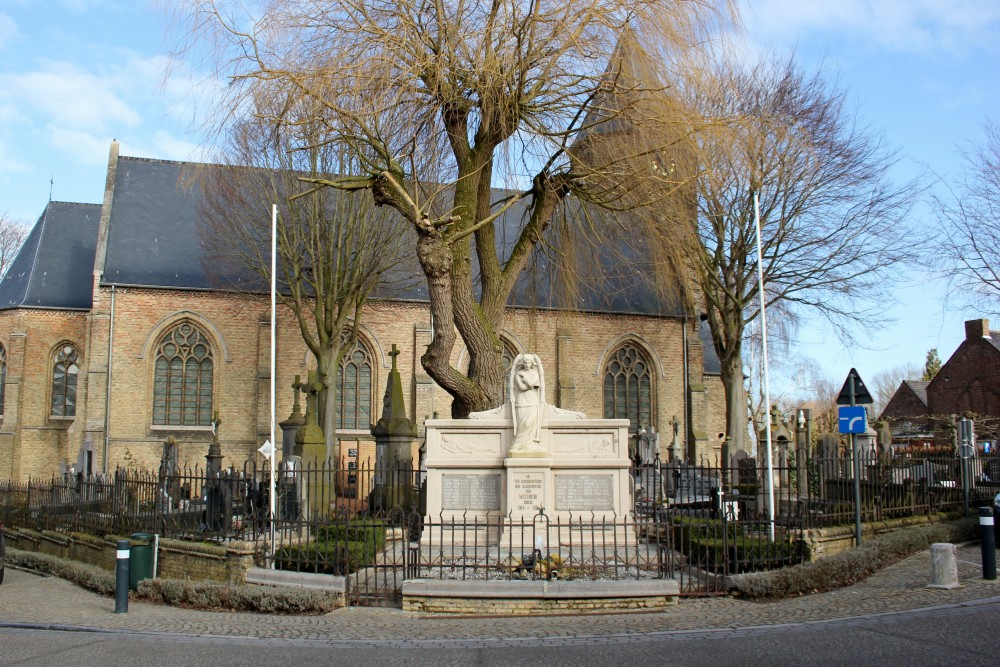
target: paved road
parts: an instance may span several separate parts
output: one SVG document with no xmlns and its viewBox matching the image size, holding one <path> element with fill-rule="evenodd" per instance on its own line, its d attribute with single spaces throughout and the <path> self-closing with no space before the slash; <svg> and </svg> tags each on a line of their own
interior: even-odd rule
<svg viewBox="0 0 1000 667">
<path fill-rule="evenodd" d="M 835 664 L 849 660 L 866 664 L 896 664 L 906 656 L 909 664 L 938 664 L 939 659 L 955 664 L 1000 664 L 1000 634 L 1000 583 L 982 581 L 978 544 L 959 548 L 960 589 L 929 590 L 930 556 L 926 550 L 858 584 L 835 592 L 765 603 L 726 598 L 684 599 L 677 607 L 658 613 L 530 618 L 444 618 L 423 616 L 394 609 L 346 608 L 321 616 L 273 616 L 178 609 L 132 601 L 128 614 L 113 614 L 114 600 L 95 595 L 61 580 L 10 570 L 0 592 L 0 664 L 8 664 L 4 656 L 31 664 L 66 664 L 64 649 L 85 665 L 114 646 L 124 649 L 124 664 L 157 664 L 209 652 L 232 664 L 277 664 L 294 654 L 310 665 L 322 654 L 329 664 L 332 647 L 340 658 L 350 655 L 369 663 L 376 648 L 379 664 L 503 664 L 544 661 L 549 664 L 608 664 L 628 655 L 630 664 L 781 664 L 794 655 L 773 652 L 787 643 L 809 651 L 810 663 Z"/>
<path fill-rule="evenodd" d="M 194 664 L 256 665 L 322 664 L 349 665 L 543 665 L 547 667 L 589 665 L 666 665 L 701 667 L 761 665 L 931 665 L 994 666 L 1000 659 L 1000 647 L 995 630 L 1000 624 L 1000 599 L 848 619 L 725 630 L 664 631 L 645 634 L 575 637 L 485 639 L 377 640 L 256 639 L 115 631 L 0 628 L 0 664 L 37 665 L 161 665 Z"/>
</svg>

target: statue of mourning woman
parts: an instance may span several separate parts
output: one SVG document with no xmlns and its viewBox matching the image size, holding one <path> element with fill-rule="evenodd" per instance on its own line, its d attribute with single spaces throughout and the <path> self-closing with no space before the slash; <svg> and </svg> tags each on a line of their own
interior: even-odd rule
<svg viewBox="0 0 1000 667">
<path fill-rule="evenodd" d="M 533 453 L 546 451 L 541 442 L 541 413 L 544 402 L 544 387 L 541 364 L 536 354 L 521 354 L 516 358 L 512 367 L 510 383 L 510 396 L 514 426 L 514 437 L 510 453 Z"/>
<path fill-rule="evenodd" d="M 470 413 L 469 419 L 510 419 L 513 423 L 513 441 L 508 453 L 513 456 L 545 456 L 548 451 L 542 435 L 542 421 L 573 419 L 585 419 L 584 413 L 562 409 L 546 403 L 544 371 L 539 357 L 534 354 L 523 353 L 518 355 L 512 363 L 509 381 L 509 401 L 492 410 Z"/>
</svg>

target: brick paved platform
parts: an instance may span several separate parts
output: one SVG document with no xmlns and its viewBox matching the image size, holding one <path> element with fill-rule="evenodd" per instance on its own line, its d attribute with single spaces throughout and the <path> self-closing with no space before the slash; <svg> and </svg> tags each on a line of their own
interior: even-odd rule
<svg viewBox="0 0 1000 667">
<path fill-rule="evenodd" d="M 931 574 L 929 550 L 925 550 L 853 586 L 832 592 L 773 602 L 753 602 L 730 598 L 682 599 L 678 605 L 661 612 L 610 615 L 515 618 L 443 618 L 384 608 L 344 608 L 322 616 L 284 616 L 190 610 L 131 601 L 128 614 L 114 614 L 114 599 L 98 596 L 63 580 L 9 569 L 0 589 L 0 626 L 85 628 L 112 631 L 284 640 L 403 642 L 532 638 L 607 637 L 672 631 L 749 628 L 912 611 L 924 608 L 980 601 L 1000 602 L 1000 583 L 981 580 L 980 546 L 973 544 L 958 547 L 960 587 L 952 590 L 927 589 Z"/>
</svg>

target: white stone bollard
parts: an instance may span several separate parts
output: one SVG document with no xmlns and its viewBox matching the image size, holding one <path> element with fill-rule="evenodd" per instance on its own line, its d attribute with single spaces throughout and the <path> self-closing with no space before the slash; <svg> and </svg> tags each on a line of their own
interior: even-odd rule
<svg viewBox="0 0 1000 667">
<path fill-rule="evenodd" d="M 952 589 L 960 586 L 958 576 L 956 545 L 948 543 L 936 543 L 931 545 L 931 569 L 932 579 L 927 588 Z"/>
</svg>

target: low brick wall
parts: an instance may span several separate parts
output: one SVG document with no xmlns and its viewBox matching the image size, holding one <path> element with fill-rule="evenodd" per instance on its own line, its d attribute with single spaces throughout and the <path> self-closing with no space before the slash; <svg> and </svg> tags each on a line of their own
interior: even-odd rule
<svg viewBox="0 0 1000 667">
<path fill-rule="evenodd" d="M 163 539 L 158 542 L 157 575 L 161 577 L 186 580 L 202 580 L 242 584 L 246 583 L 247 573 L 253 565 L 253 543 L 237 542 L 224 546 L 167 539 Z M 25 551 L 43 553 L 92 565 L 114 572 L 115 566 L 117 541 L 124 538 L 109 536 L 101 538 L 79 533 L 66 534 L 49 531 L 38 532 L 26 529 L 4 528 L 8 546 Z"/>
<path fill-rule="evenodd" d="M 403 610 L 416 612 L 477 615 L 524 615 L 554 613 L 603 613 L 621 611 L 659 611 L 677 604 L 679 593 L 678 583 L 674 580 L 658 579 L 654 580 L 605 581 L 482 581 L 410 580 L 403 583 Z"/>
<path fill-rule="evenodd" d="M 814 561 L 850 550 L 855 546 L 855 528 L 853 524 L 806 530 L 803 536 L 803 541 L 809 561 Z M 875 522 L 862 523 L 862 540 L 869 539 L 881 534 L 894 532 L 907 527 L 940 523 L 955 520 L 959 515 L 948 513 L 940 513 L 932 515 L 908 517 Z"/>
</svg>

